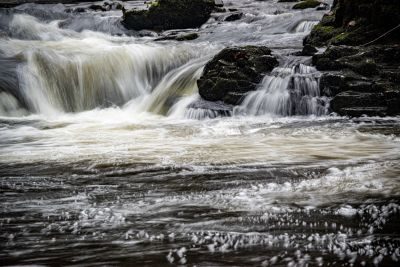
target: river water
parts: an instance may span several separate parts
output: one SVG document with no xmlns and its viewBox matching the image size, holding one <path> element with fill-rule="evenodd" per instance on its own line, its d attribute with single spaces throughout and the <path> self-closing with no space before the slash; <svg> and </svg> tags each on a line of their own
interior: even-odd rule
<svg viewBox="0 0 400 267">
<path fill-rule="evenodd" d="M 397 266 L 400 253 L 400 119 L 395 117 L 350 119 L 329 114 L 329 98 L 319 96 L 318 80 L 321 74 L 310 65 L 310 58 L 293 56 L 292 53 L 301 49 L 302 40 L 326 11 L 292 11 L 292 4 L 273 1 L 224 0 L 227 8 L 239 8 L 245 15 L 238 21 L 222 22 L 224 14 L 215 14 L 199 31 L 200 38 L 191 42 L 154 41 L 161 36 L 148 31 L 134 32 L 125 30 L 119 23 L 120 11 L 74 13 L 67 10 L 89 5 L 23 5 L 10 10 L 1 10 L 0 22 L 0 265 L 71 266 L 273 266 Z M 226 107 L 226 117 L 215 111 L 212 103 L 203 103 L 199 98 L 196 83 L 206 62 L 227 45 L 268 45 L 281 63 L 260 84 L 258 90 L 248 95 L 240 107 Z M 143 1 L 131 1 L 124 5 L 143 7 Z"/>
</svg>

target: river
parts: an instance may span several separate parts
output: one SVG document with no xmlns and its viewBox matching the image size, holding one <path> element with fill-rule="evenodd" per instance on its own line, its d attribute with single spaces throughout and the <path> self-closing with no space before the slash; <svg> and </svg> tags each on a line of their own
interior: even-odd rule
<svg viewBox="0 0 400 267">
<path fill-rule="evenodd" d="M 198 30 L 199 38 L 190 42 L 156 41 L 160 36 L 149 31 L 135 32 L 126 30 L 120 25 L 121 11 L 73 13 L 67 10 L 90 4 L 49 5 L 27 4 L 0 11 L 0 89 L 0 109 L 0 265 L 73 266 L 397 266 L 400 255 L 400 119 L 396 117 L 365 117 L 350 119 L 329 114 L 329 98 L 320 96 L 318 84 L 320 73 L 311 66 L 311 58 L 292 55 L 302 49 L 302 40 L 327 10 L 291 10 L 292 3 L 279 3 L 275 1 L 225 0 L 225 7 L 238 9 L 245 14 L 239 21 L 226 22 L 217 13 Z M 201 102 L 196 83 L 207 61 L 223 48 L 236 45 L 264 45 L 271 48 L 280 63 L 240 105 L 221 117 Z M 126 7 L 143 7 L 143 1 L 129 1 Z M 296 89 L 295 97 L 288 92 Z"/>
</svg>

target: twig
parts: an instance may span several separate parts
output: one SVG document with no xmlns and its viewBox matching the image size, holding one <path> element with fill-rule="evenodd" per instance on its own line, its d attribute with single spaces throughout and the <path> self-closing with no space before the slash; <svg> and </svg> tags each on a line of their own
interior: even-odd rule
<svg viewBox="0 0 400 267">
<path fill-rule="evenodd" d="M 360 46 L 366 46 L 371 44 L 375 42 L 389 34 L 395 30 L 400 27 L 400 24 L 398 25 L 392 29 L 388 31 L 382 35 L 372 41 L 367 43 L 363 45 Z"/>
</svg>

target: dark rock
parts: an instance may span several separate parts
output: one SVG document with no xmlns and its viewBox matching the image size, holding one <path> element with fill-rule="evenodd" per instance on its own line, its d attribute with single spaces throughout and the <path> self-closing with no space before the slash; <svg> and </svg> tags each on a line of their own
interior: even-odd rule
<svg viewBox="0 0 400 267">
<path fill-rule="evenodd" d="M 179 41 L 187 41 L 196 39 L 200 36 L 196 33 L 188 33 L 190 34 L 186 34 L 177 36 L 176 40 Z"/>
<path fill-rule="evenodd" d="M 305 45 L 302 50 L 301 55 L 306 56 L 311 56 L 317 53 L 319 51 L 316 48 L 310 45 Z"/>
<path fill-rule="evenodd" d="M 243 16 L 244 14 L 240 12 L 236 13 L 234 13 L 227 16 L 224 20 L 227 21 L 233 21 L 240 20 Z"/>
<path fill-rule="evenodd" d="M 200 99 L 188 105 L 188 109 L 191 110 L 204 111 L 204 114 L 205 112 L 207 118 L 225 117 L 230 116 L 232 115 L 233 111 L 233 106 L 231 105 L 227 105 L 222 102 L 216 102 L 208 101 L 201 99 Z M 204 118 L 203 116 L 199 119 Z"/>
<path fill-rule="evenodd" d="M 393 29 L 400 24 L 400 1 L 396 0 L 376 0 L 372 1 L 358 0 L 336 0 L 330 13 L 325 15 L 320 24 L 318 24 L 306 38 L 304 42 L 316 46 L 320 46 L 332 44 L 341 45 L 357 45 L 370 43 L 372 40 L 375 43 L 400 43 L 400 27 L 385 35 L 385 33 Z"/>
<path fill-rule="evenodd" d="M 298 3 L 293 6 L 293 9 L 300 9 L 315 8 L 321 4 L 321 2 L 316 0 L 306 0 Z"/>
<path fill-rule="evenodd" d="M 214 10 L 214 12 L 219 13 L 225 13 L 226 11 L 226 9 L 224 8 L 219 7 L 215 7 Z"/>
<path fill-rule="evenodd" d="M 383 116 L 387 115 L 388 111 L 386 95 L 382 93 L 366 93 L 360 92 L 346 91 L 335 96 L 332 100 L 330 104 L 332 109 L 339 114 L 347 116 L 356 117 L 364 115 L 371 116 Z"/>
<path fill-rule="evenodd" d="M 95 11 L 107 11 L 107 8 L 104 6 L 99 5 L 95 4 L 91 5 L 88 7 L 88 8 Z"/>
<path fill-rule="evenodd" d="M 81 7 L 77 7 L 79 8 L 76 8 L 72 11 L 76 13 L 81 13 L 86 12 L 86 9 Z"/>
<path fill-rule="evenodd" d="M 241 47 L 225 48 L 206 64 L 202 76 L 197 82 L 200 94 L 203 99 L 210 101 L 222 101 L 227 104 L 237 105 L 242 101 L 244 96 L 249 92 L 255 90 L 257 85 L 262 79 L 264 75 L 271 71 L 274 67 L 278 65 L 276 58 L 271 55 L 271 51 L 265 47 L 249 46 Z"/>
<path fill-rule="evenodd" d="M 136 30 L 148 29 L 153 30 L 164 30 L 190 28 L 197 28 L 206 22 L 210 17 L 210 15 L 214 8 L 214 0 L 160 0 L 149 7 L 149 10 L 132 10 L 124 12 L 122 23 L 126 28 Z"/>
<path fill-rule="evenodd" d="M 165 36 L 155 39 L 155 41 L 175 40 L 178 41 L 188 41 L 193 40 L 198 38 L 200 36 L 196 33 L 190 33 L 186 34 L 179 34 L 181 35 L 173 34 Z"/>
<path fill-rule="evenodd" d="M 375 116 L 396 115 L 400 114 L 400 83 L 399 85 L 400 70 L 397 59 L 400 51 L 400 45 L 392 45 L 384 46 L 379 45 L 375 46 L 362 47 L 340 46 L 331 46 L 322 54 L 313 56 L 313 62 L 319 70 L 331 72 L 324 73 L 320 79 L 320 85 L 321 95 L 334 97 L 331 103 L 331 109 L 335 112 L 341 115 L 354 116 L 366 115 Z M 390 58 L 388 54 L 389 50 L 395 59 Z"/>
</svg>

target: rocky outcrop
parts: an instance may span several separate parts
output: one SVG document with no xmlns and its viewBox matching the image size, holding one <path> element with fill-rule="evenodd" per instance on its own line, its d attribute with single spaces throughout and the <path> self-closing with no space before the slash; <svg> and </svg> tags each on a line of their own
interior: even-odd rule
<svg viewBox="0 0 400 267">
<path fill-rule="evenodd" d="M 239 47 L 225 48 L 206 64 L 202 76 L 197 82 L 199 93 L 203 99 L 210 101 L 221 101 L 227 104 L 235 105 L 240 104 L 244 97 L 251 91 L 256 90 L 257 85 L 267 73 L 279 64 L 275 57 L 271 55 L 271 50 L 265 47 L 251 46 L 244 47 Z"/>
<path fill-rule="evenodd" d="M 367 115 L 372 116 L 379 116 L 396 115 L 400 114 L 400 45 L 377 45 L 375 46 L 362 47 L 354 46 L 331 46 L 322 54 L 313 56 L 313 62 L 318 69 L 322 71 L 330 71 L 324 73 L 320 80 L 320 85 L 321 95 L 332 97 L 331 106 L 332 110 L 340 115 L 355 116 Z"/>
<path fill-rule="evenodd" d="M 160 0 L 152 2 L 148 10 L 134 10 L 124 11 L 122 23 L 126 28 L 136 30 L 143 30 L 143 29 L 160 31 L 174 29 L 195 28 L 199 27 L 207 21 L 210 17 L 210 15 L 215 6 L 214 0 Z"/>
<path fill-rule="evenodd" d="M 304 46 L 329 46 L 325 53 L 313 55 L 313 63 L 317 69 L 323 72 L 320 82 L 321 95 L 332 97 L 330 109 L 340 115 L 355 116 L 367 115 L 374 116 L 400 115 L 400 1 L 396 0 L 335 0 L 331 12 L 325 15 L 320 22 L 304 40 Z"/>
<path fill-rule="evenodd" d="M 366 44 L 372 41 L 393 29 L 400 24 L 400 1 L 396 0 L 335 0 L 331 12 L 325 15 L 320 23 L 314 28 L 309 36 L 305 38 L 304 43 L 316 46 L 322 46 L 331 44 L 338 45 L 357 45 Z M 378 40 L 374 43 L 400 43 L 400 27 L 389 33 Z"/>
</svg>

